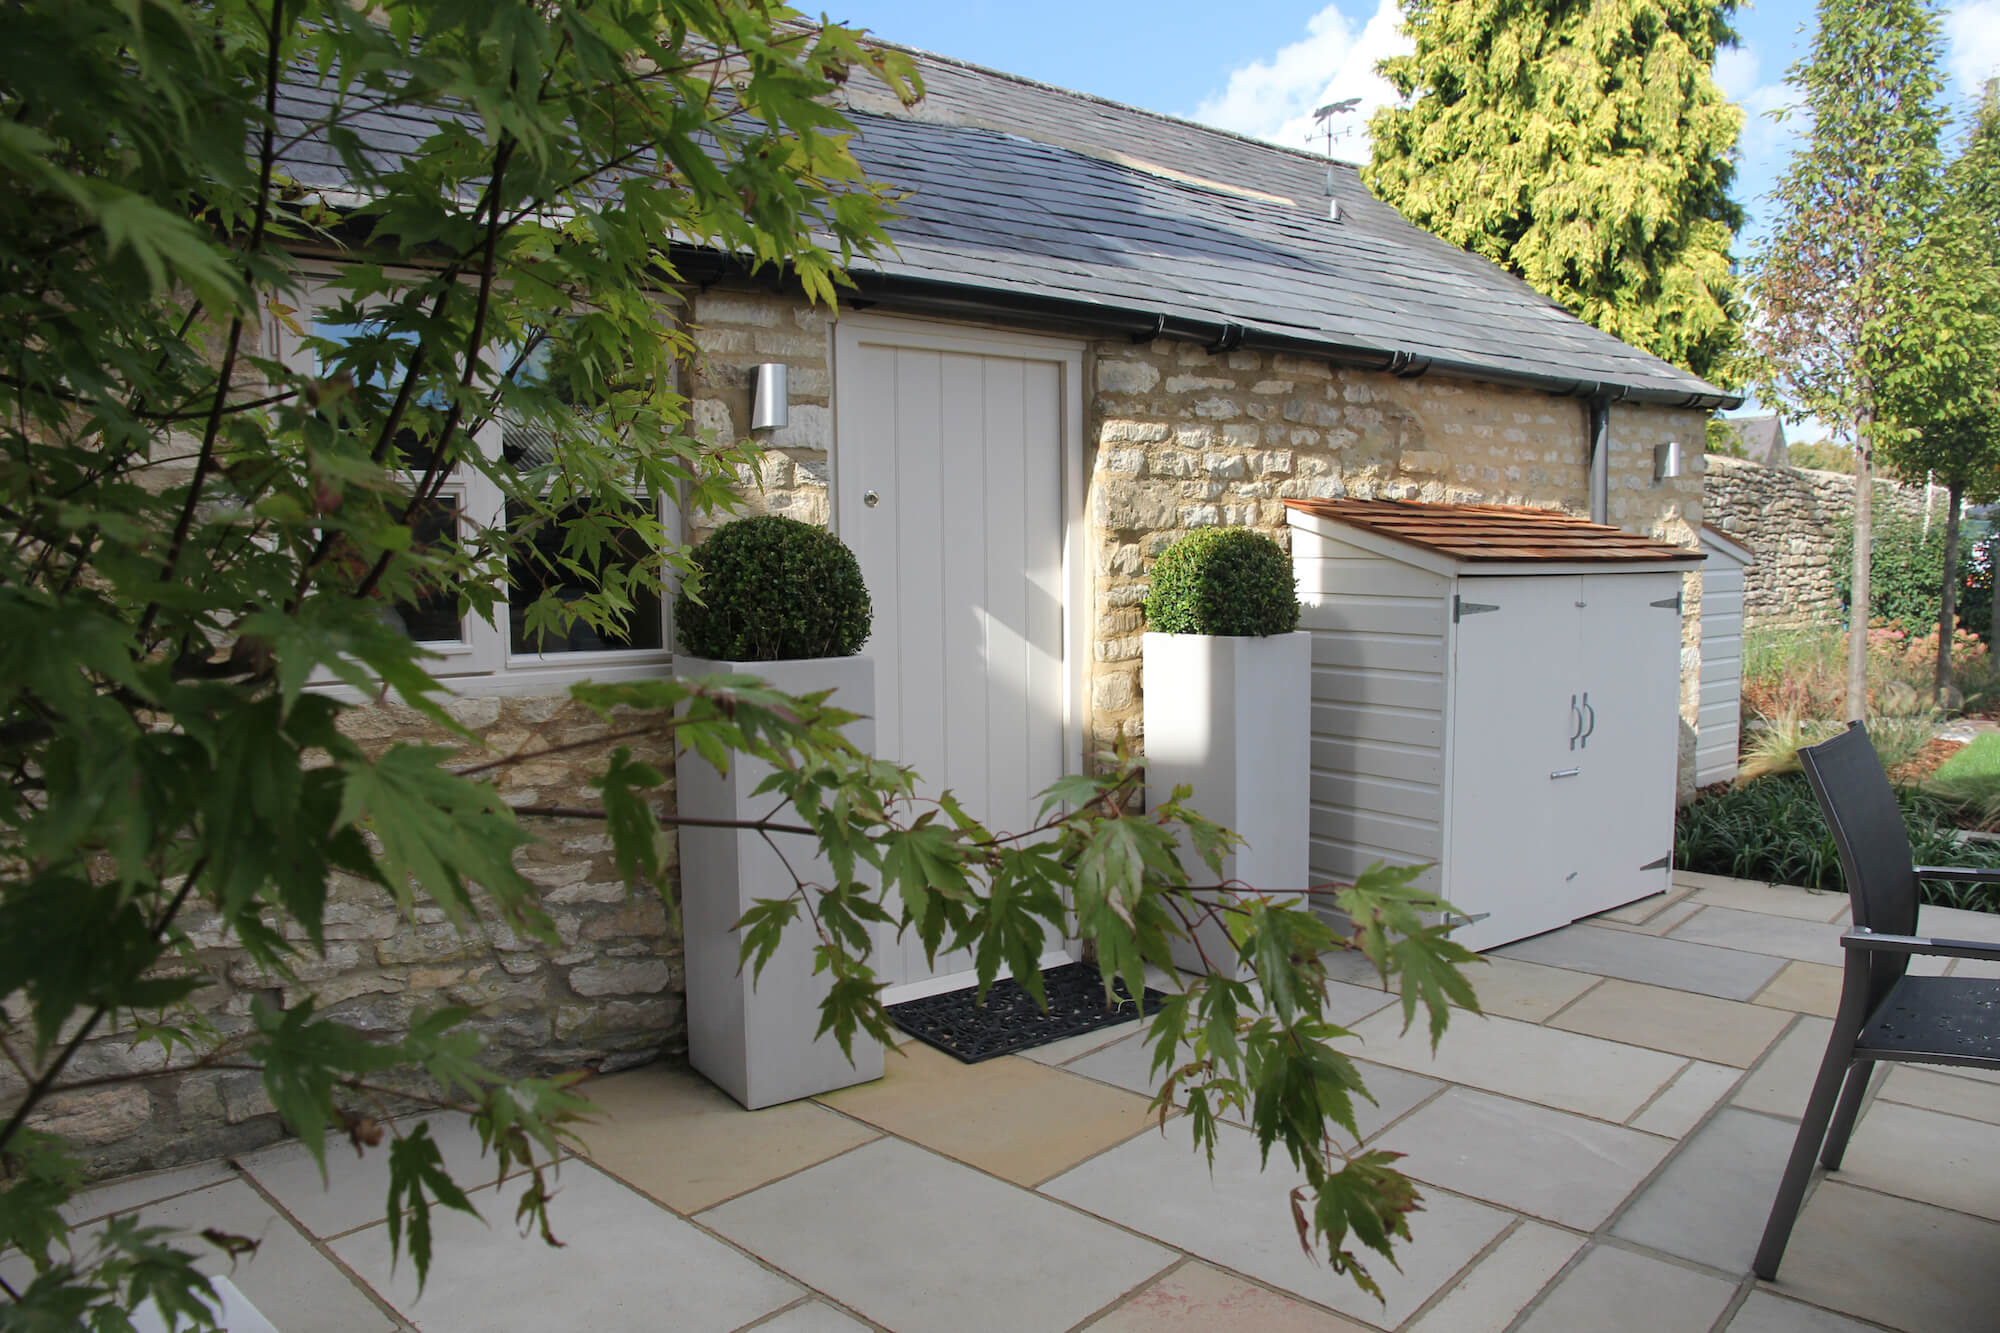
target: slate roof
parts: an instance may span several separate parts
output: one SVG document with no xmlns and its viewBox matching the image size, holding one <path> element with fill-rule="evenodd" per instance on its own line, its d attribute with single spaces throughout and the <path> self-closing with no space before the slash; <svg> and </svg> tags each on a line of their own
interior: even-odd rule
<svg viewBox="0 0 2000 1333">
<path fill-rule="evenodd" d="M 1494 562 L 1643 563 L 1700 559 L 1699 553 L 1558 511 L 1505 506 L 1350 499 L 1285 501 L 1292 510 L 1367 531 L 1469 563 Z"/>
<path fill-rule="evenodd" d="M 1738 401 L 1694 376 L 1585 325 L 1500 268 L 1436 239 L 1369 195 L 1352 166 L 1333 164 L 1330 184 L 1343 220 L 1328 219 L 1329 165 L 1323 158 L 926 54 L 916 53 L 928 94 L 914 111 L 854 84 L 846 108 L 859 128 L 852 148 L 869 176 L 910 192 L 890 230 L 896 248 L 853 265 L 863 297 L 891 305 L 1022 317 L 1144 336 L 1150 331 L 1212 343 L 1291 350 L 1409 374 L 1442 373 L 1567 393 L 1709 407 Z M 354 127 L 385 156 L 416 146 L 428 126 L 400 113 L 377 113 Z M 323 144 L 303 142 L 287 154 L 287 165 L 308 186 L 340 187 L 339 159 Z M 316 89 L 294 84 L 281 112 L 300 117 L 322 100 Z"/>
<path fill-rule="evenodd" d="M 1744 456 L 1767 466 L 1782 467 L 1789 464 L 1789 450 L 1782 419 L 1777 413 L 1722 419 L 1723 424 L 1734 434 L 1744 450 Z"/>
</svg>

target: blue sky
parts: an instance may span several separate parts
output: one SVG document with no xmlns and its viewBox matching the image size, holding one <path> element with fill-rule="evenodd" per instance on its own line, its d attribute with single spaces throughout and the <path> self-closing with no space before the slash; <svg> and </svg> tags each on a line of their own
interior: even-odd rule
<svg viewBox="0 0 2000 1333">
<path fill-rule="evenodd" d="M 868 28 L 886 39 L 1150 109 L 1194 119 L 1291 146 L 1308 147 L 1312 108 L 1350 96 L 1364 99 L 1334 149 L 1349 160 L 1364 160 L 1368 149 L 1361 128 L 1368 112 L 1392 96 L 1372 68 L 1382 57 L 1403 49 L 1395 0 L 1343 0 L 1325 5 L 1277 0 L 1150 0 L 1005 0 L 848 0 L 828 16 Z M 1814 6 L 1806 0 L 1768 0 L 1739 9 L 1735 21 L 1741 42 L 1718 59 L 1717 82 L 1749 112 L 1739 150 L 1738 198 L 1750 215 L 1736 252 L 1743 256 L 1769 224 L 1770 209 L 1764 198 L 1786 164 L 1797 126 L 1773 122 L 1766 113 L 1789 100 L 1783 76 L 1809 45 Z M 1956 107 L 1968 102 L 1984 78 L 2000 75 L 2000 0 L 1957 0 L 1944 6 L 1948 94 Z"/>
</svg>

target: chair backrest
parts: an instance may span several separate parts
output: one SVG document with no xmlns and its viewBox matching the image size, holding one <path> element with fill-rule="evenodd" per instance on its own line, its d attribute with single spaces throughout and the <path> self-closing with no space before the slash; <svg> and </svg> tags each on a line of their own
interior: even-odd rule
<svg viewBox="0 0 2000 1333">
<path fill-rule="evenodd" d="M 1899 803 L 1863 725 L 1857 721 L 1836 737 L 1797 752 L 1836 844 L 1850 897 L 1854 925 L 1879 933 L 1913 935 L 1918 919 L 1917 887 L 1907 830 Z M 1869 953 L 1871 996 L 1877 1002 L 1907 970 L 1907 955 Z"/>
</svg>

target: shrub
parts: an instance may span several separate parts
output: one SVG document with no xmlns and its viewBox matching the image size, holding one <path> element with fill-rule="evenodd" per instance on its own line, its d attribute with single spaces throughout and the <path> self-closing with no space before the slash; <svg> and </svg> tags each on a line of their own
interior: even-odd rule
<svg viewBox="0 0 2000 1333">
<path fill-rule="evenodd" d="M 1750 718 L 1770 725 L 1787 718 L 1845 721 L 1846 638 L 1843 630 L 1811 628 L 1789 629 L 1752 628 L 1744 636 L 1742 695 L 1748 738 Z M 1937 643 L 1936 630 L 1912 633 L 1898 626 L 1877 623 L 1868 631 L 1867 686 L 1872 729 L 1879 715 L 1909 716 L 1928 706 L 1932 694 Z M 1996 663 L 1985 643 L 1961 626 L 1953 640 L 1953 678 L 1961 698 L 1947 698 L 1946 711 L 1985 702 L 1993 694 L 1996 681 Z"/>
<path fill-rule="evenodd" d="M 1679 869 L 1845 892 L 1836 847 L 1802 773 L 1766 776 L 1741 786 L 1711 789 L 1678 812 L 1673 860 Z M 1926 794 L 1904 788 L 1898 792 L 1916 864 L 2000 868 L 2000 845 L 1958 842 L 1947 804 Z M 2000 913 L 2000 894 L 1993 886 L 1924 881 L 1921 886 L 1923 902 Z"/>
<path fill-rule="evenodd" d="M 1961 537 L 1967 548 L 1967 557 L 1963 564 L 1963 577 L 1958 594 L 1958 609 L 1961 628 L 1972 631 L 1991 644 L 1993 637 L 1993 538 L 1988 523 L 1968 519 Z"/>
<path fill-rule="evenodd" d="M 1191 532 L 1168 547 L 1151 568 L 1151 587 L 1142 607 L 1146 626 L 1155 632 L 1221 636 L 1267 636 L 1291 632 L 1297 625 L 1300 612 L 1290 560 L 1273 538 L 1244 529 L 1206 528 Z"/>
<path fill-rule="evenodd" d="M 1873 512 L 1868 619 L 1896 623 L 1917 631 L 1937 625 L 1944 574 L 1944 515 L 1935 512 L 1927 528 L 1921 515 L 1896 503 L 1878 503 Z M 1844 605 L 1851 601 L 1853 527 L 1851 515 L 1836 525 L 1831 559 L 1837 591 Z M 1965 574 L 1972 565 L 1969 542 L 1961 536 L 1958 575 L 1962 588 Z"/>
<path fill-rule="evenodd" d="M 856 558 L 840 539 L 823 527 L 780 516 L 763 516 L 726 523 L 691 552 L 690 558 L 699 574 L 698 587 L 684 586 L 675 604 L 682 651 L 701 657 L 742 662 L 856 655 L 870 635 L 873 608 Z"/>
</svg>

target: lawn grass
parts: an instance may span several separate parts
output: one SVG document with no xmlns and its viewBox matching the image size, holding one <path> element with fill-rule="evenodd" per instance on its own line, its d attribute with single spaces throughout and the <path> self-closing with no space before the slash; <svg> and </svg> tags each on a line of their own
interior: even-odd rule
<svg viewBox="0 0 2000 1333">
<path fill-rule="evenodd" d="M 1943 763 L 1932 775 L 1932 780 L 1941 783 L 1984 781 L 2000 783 L 2000 733 L 1989 733 L 1976 738 Z"/>
</svg>

